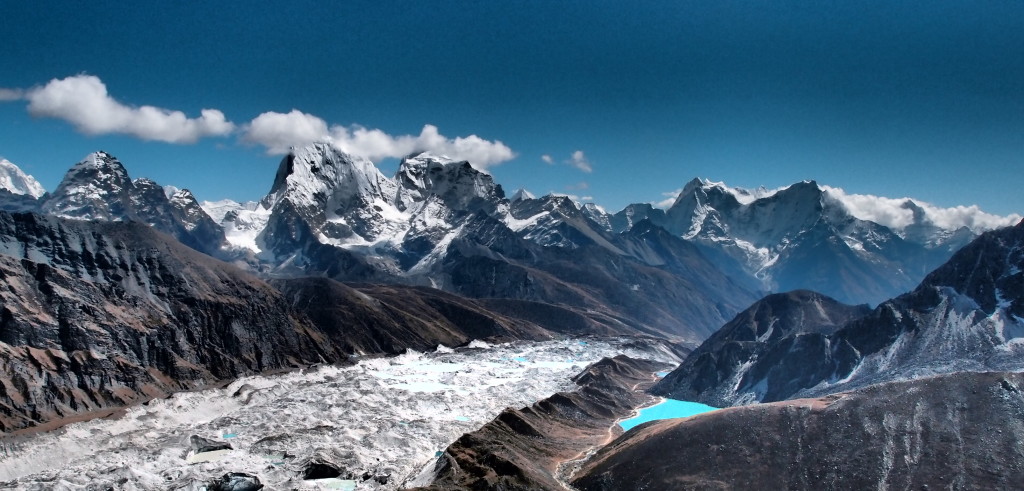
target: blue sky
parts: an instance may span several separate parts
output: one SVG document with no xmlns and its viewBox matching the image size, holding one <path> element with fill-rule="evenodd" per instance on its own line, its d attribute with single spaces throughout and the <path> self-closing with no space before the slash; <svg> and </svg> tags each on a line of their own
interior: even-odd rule
<svg viewBox="0 0 1024 491">
<path fill-rule="evenodd" d="M 2 1 L 0 68 L 0 153 L 53 190 L 67 168 L 90 152 L 101 148 L 119 157 L 132 175 L 190 189 L 202 199 L 256 200 L 269 190 L 280 155 L 267 155 L 268 147 L 323 130 L 371 154 L 390 175 L 398 152 L 421 144 L 478 154 L 508 193 L 521 186 L 539 194 L 553 191 L 588 197 L 614 211 L 631 202 L 658 201 L 696 175 L 742 187 L 777 187 L 808 178 L 856 193 L 918 198 L 942 206 L 977 204 L 999 215 L 1024 212 L 1024 3 L 1017 1 L 681 2 L 527 1 L 505 2 L 264 2 L 18 2 Z M 142 112 L 143 105 L 184 113 L 180 120 Z M 83 106 L 81 93 L 95 97 L 95 105 Z M 76 98 L 70 102 L 59 97 L 63 89 Z"/>
</svg>

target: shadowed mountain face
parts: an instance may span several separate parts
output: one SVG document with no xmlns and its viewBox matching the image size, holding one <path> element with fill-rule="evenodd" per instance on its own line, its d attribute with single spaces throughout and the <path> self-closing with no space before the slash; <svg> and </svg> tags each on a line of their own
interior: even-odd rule
<svg viewBox="0 0 1024 491">
<path fill-rule="evenodd" d="M 446 346 L 463 345 L 474 339 L 551 339 L 551 333 L 533 323 L 494 313 L 477 302 L 432 288 L 395 285 L 347 285 L 324 278 L 274 279 L 270 284 L 280 291 L 294 309 L 305 314 L 334 345 L 344 352 L 359 354 L 398 354 L 410 348 L 420 351 L 435 349 L 440 343 Z"/>
<path fill-rule="evenodd" d="M 865 316 L 871 311 L 867 306 L 848 306 L 818 293 L 803 290 L 770 295 L 756 302 L 724 326 L 687 357 L 681 365 L 662 380 L 654 392 L 680 400 L 697 401 L 716 407 L 731 405 L 734 401 L 734 388 L 741 383 L 751 364 L 769 364 L 774 361 L 769 358 L 780 341 L 799 335 L 828 336 L 852 320 Z M 774 387 L 768 387 L 767 391 L 771 393 Z"/>
<path fill-rule="evenodd" d="M 35 215 L 0 212 L 0 276 L 6 286 L 0 293 L 0 367 L 7 376 L 0 378 L 0 431 L 12 431 L 83 413 L 125 406 L 152 397 L 264 371 L 344 361 L 353 353 L 397 353 L 409 347 L 422 350 L 445 344 L 462 344 L 474 338 L 547 338 L 549 333 L 533 324 L 493 314 L 471 301 L 428 289 L 401 287 L 366 287 L 361 291 L 324 279 L 280 281 L 282 291 L 234 267 L 203 255 L 144 225 L 130 222 L 87 222 Z"/>
<path fill-rule="evenodd" d="M 850 322 L 834 332 L 804 332 L 792 329 L 782 338 L 760 340 L 746 352 L 756 351 L 756 357 L 745 354 L 747 363 L 732 363 L 740 358 L 712 345 L 700 348 L 673 374 L 654 388 L 657 393 L 678 398 L 688 397 L 721 405 L 776 401 L 795 397 L 820 395 L 882 382 L 966 370 L 1021 370 L 1024 366 L 1019 340 L 1024 334 L 1024 227 L 1023 222 L 1016 226 L 985 233 L 955 254 L 949 261 L 927 276 L 915 290 L 884 303 L 866 315 Z M 713 355 L 726 360 L 725 366 L 712 373 L 709 368 Z M 687 369 L 700 369 L 708 372 L 686 373 Z M 800 308 L 815 308 L 812 303 Z"/>
<path fill-rule="evenodd" d="M 577 475 L 572 485 L 582 490 L 691 489 L 1017 489 L 1024 478 L 1021 456 L 1024 452 L 1024 375 L 1017 373 L 958 373 L 904 382 L 887 383 L 817 399 L 804 399 L 720 410 L 684 419 L 654 421 L 633 429 L 597 453 Z"/>
<path fill-rule="evenodd" d="M 309 364 L 335 358 L 329 345 L 308 321 L 295 315 L 281 296 L 266 283 L 188 248 L 142 224 L 76 221 L 35 215 L 0 213 L 0 268 L 6 288 L 0 291 L 3 306 L 0 318 L 0 364 L 7 376 L 0 380 L 0 428 L 9 431 L 84 412 L 120 406 L 173 391 L 197 387 L 218 380 L 261 371 Z"/>
</svg>

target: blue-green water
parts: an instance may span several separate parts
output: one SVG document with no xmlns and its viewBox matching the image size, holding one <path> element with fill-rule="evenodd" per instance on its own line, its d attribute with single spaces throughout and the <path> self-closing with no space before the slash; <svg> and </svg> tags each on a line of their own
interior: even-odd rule
<svg viewBox="0 0 1024 491">
<path fill-rule="evenodd" d="M 719 409 L 704 404 L 693 402 L 667 399 L 663 402 L 640 410 L 638 415 L 630 419 L 624 420 L 619 423 L 622 428 L 627 431 L 636 426 L 649 421 L 687 417 Z"/>
</svg>

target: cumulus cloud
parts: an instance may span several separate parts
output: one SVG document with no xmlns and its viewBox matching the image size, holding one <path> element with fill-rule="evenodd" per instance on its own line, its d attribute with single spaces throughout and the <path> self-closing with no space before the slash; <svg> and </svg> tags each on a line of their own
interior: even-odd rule
<svg viewBox="0 0 1024 491">
<path fill-rule="evenodd" d="M 663 209 L 667 209 L 673 205 L 683 190 L 681 187 L 673 191 L 665 192 L 660 193 L 665 199 L 649 203 L 655 207 Z"/>
<path fill-rule="evenodd" d="M 328 127 L 325 121 L 315 116 L 294 109 L 288 113 L 266 112 L 259 115 L 245 126 L 243 139 L 250 142 L 259 144 L 267 148 L 267 154 L 282 154 L 288 152 L 289 147 L 305 145 L 325 139 L 328 134 Z"/>
<path fill-rule="evenodd" d="M 580 170 L 586 173 L 590 173 L 593 171 L 592 167 L 590 163 L 586 157 L 583 151 L 579 150 L 575 150 L 567 162 L 567 163 Z"/>
<path fill-rule="evenodd" d="M 512 159 L 516 155 L 511 149 L 500 141 L 490 141 L 475 135 L 451 138 L 442 135 L 436 126 L 428 124 L 423 127 L 419 135 L 391 135 L 379 129 L 371 129 L 356 125 L 348 127 L 337 125 L 329 126 L 321 118 L 296 110 L 286 113 L 266 112 L 257 117 L 244 128 L 244 140 L 266 146 L 268 154 L 280 154 L 288 152 L 288 147 L 307 144 L 316 141 L 329 141 L 345 152 L 375 160 L 388 157 L 399 158 L 416 152 L 427 151 L 459 160 L 467 160 L 481 170 Z"/>
<path fill-rule="evenodd" d="M 554 163 L 554 159 L 550 156 L 552 155 L 545 154 L 541 156 L 541 160 L 547 164 L 549 165 L 553 165 Z"/>
<path fill-rule="evenodd" d="M 203 108 L 198 118 L 189 118 L 182 112 L 150 106 L 133 107 L 123 104 L 110 96 L 105 85 L 98 77 L 84 74 L 60 79 L 54 79 L 45 85 L 24 91 L 23 98 L 29 101 L 28 110 L 33 116 L 61 119 L 71 123 L 79 131 L 92 135 L 116 133 L 134 136 L 144 140 L 153 140 L 174 143 L 192 143 L 203 137 L 227 135 L 234 130 L 234 124 L 228 121 L 220 110 Z"/>
<path fill-rule="evenodd" d="M 984 212 L 976 205 L 944 208 L 925 202 L 908 198 L 895 199 L 871 195 L 849 194 L 839 187 L 821 186 L 828 196 L 841 204 L 856 218 L 872 221 L 900 231 L 915 222 L 915 208 L 919 209 L 920 219 L 925 223 L 929 223 L 944 229 L 954 229 L 965 227 L 977 232 L 1014 225 L 1022 219 L 1021 215 L 1016 214 L 1000 216 Z"/>
<path fill-rule="evenodd" d="M 0 88 L 0 101 L 15 101 L 24 99 L 25 95 L 23 89 Z"/>
</svg>

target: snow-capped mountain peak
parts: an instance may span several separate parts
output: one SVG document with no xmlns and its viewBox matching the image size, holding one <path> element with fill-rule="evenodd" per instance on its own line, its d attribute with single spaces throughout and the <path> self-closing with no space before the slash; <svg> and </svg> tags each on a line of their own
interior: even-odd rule
<svg viewBox="0 0 1024 491">
<path fill-rule="evenodd" d="M 38 198 L 45 194 L 45 190 L 34 177 L 25 173 L 17 166 L 11 162 L 5 159 L 0 159 L 0 189 L 4 189 L 14 194 L 31 196 L 35 198 Z"/>
<path fill-rule="evenodd" d="M 520 201 L 526 199 L 534 199 L 537 197 L 524 188 L 518 188 L 509 199 L 512 202 Z"/>
<path fill-rule="evenodd" d="M 467 161 L 458 161 L 426 152 L 404 158 L 394 178 L 400 188 L 396 204 L 401 209 L 408 209 L 416 203 L 422 202 L 432 195 L 437 196 L 450 208 L 458 210 L 471 210 L 485 207 L 492 211 L 498 200 L 504 198 L 504 193 L 500 186 L 495 183 L 490 175 L 475 168 Z"/>
<path fill-rule="evenodd" d="M 738 187 L 731 187 L 720 181 L 713 181 L 703 178 L 694 178 L 685 185 L 676 200 L 677 202 L 699 190 L 706 194 L 710 192 L 714 192 L 731 195 L 738 203 L 745 205 L 749 204 L 757 200 L 770 197 L 787 187 L 773 189 L 769 189 L 763 186 L 753 189 L 749 189 Z M 805 183 L 814 181 L 804 181 Z"/>
<path fill-rule="evenodd" d="M 378 197 L 390 203 L 394 199 L 396 188 L 369 160 L 347 154 L 330 143 L 323 142 L 295 148 L 281 161 L 271 192 L 264 200 L 264 207 L 269 208 L 281 200 L 288 199 L 295 207 L 306 208 L 319 205 L 321 211 L 351 204 L 370 204 Z"/>
<path fill-rule="evenodd" d="M 72 218 L 116 220 L 124 219 L 126 213 L 125 204 L 130 202 L 130 191 L 134 186 L 126 170 L 119 160 L 106 152 L 98 151 L 88 155 L 69 170 L 57 188 L 41 207 L 45 213 Z"/>
</svg>

